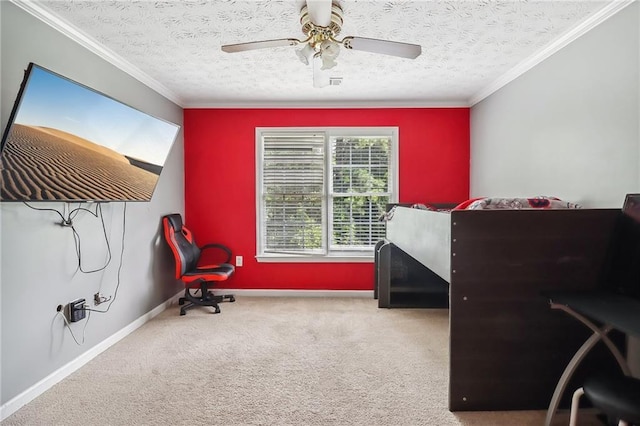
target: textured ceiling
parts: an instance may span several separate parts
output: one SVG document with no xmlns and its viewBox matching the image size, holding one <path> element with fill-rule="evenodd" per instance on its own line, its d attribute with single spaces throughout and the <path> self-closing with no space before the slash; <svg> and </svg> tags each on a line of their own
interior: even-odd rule
<svg viewBox="0 0 640 426">
<path fill-rule="evenodd" d="M 422 55 L 414 60 L 342 49 L 331 75 L 344 78 L 341 85 L 315 89 L 312 84 L 312 70 L 297 59 L 294 47 L 283 47 L 229 54 L 221 51 L 220 45 L 278 38 L 304 38 L 299 23 L 299 12 L 305 0 L 127 1 L 95 1 L 16 1 L 29 3 L 71 33 L 91 41 L 109 56 L 131 65 L 163 91 L 170 98 L 183 106 L 320 105 L 324 104 L 343 105 L 466 105 L 516 66 L 531 58 L 612 3 L 612 1 L 488 0 L 459 1 L 365 0 L 343 0 L 338 2 L 344 11 L 344 25 L 339 38 L 350 35 L 414 43 L 422 46 Z"/>
</svg>

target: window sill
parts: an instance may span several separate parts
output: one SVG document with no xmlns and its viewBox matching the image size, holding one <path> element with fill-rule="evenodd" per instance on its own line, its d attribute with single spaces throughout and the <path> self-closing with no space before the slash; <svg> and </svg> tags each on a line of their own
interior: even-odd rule
<svg viewBox="0 0 640 426">
<path fill-rule="evenodd" d="M 374 263 L 374 254 L 360 255 L 347 255 L 311 256 L 289 255 L 284 255 L 280 254 L 278 255 L 262 255 L 256 256 L 257 261 L 261 263 Z"/>
</svg>

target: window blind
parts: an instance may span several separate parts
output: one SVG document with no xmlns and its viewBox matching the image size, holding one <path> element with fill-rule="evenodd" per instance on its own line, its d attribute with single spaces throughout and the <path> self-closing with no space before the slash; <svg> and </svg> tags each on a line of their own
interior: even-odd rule
<svg viewBox="0 0 640 426">
<path fill-rule="evenodd" d="M 382 137 L 331 137 L 332 165 L 332 184 L 331 199 L 332 203 L 331 250 L 361 250 L 371 247 L 385 236 L 385 225 L 378 220 L 390 198 L 391 192 L 389 176 L 391 138 L 386 136 Z"/>
<path fill-rule="evenodd" d="M 272 133 L 263 135 L 263 166 L 262 184 L 264 240 L 263 244 L 265 252 L 293 253 L 310 254 L 325 253 L 323 222 L 325 177 L 324 173 L 325 163 L 324 134 L 320 133 Z"/>
</svg>

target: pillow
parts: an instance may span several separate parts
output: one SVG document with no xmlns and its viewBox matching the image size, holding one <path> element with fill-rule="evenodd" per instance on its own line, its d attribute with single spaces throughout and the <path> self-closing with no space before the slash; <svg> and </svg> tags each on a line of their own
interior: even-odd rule
<svg viewBox="0 0 640 426">
<path fill-rule="evenodd" d="M 482 200 L 486 198 L 484 197 L 477 197 L 475 198 L 469 199 L 457 205 L 453 210 L 460 210 L 467 209 L 468 206 L 476 201 Z"/>
</svg>

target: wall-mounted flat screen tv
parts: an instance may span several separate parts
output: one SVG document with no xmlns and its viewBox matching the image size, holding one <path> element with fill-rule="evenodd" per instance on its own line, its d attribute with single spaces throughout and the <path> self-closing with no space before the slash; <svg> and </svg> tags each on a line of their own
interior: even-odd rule
<svg viewBox="0 0 640 426">
<path fill-rule="evenodd" d="M 1 175 L 0 201 L 150 201 L 167 157 L 179 130 L 179 126 L 137 110 L 106 95 L 30 62 L 1 141 L 0 171 Z"/>
</svg>

